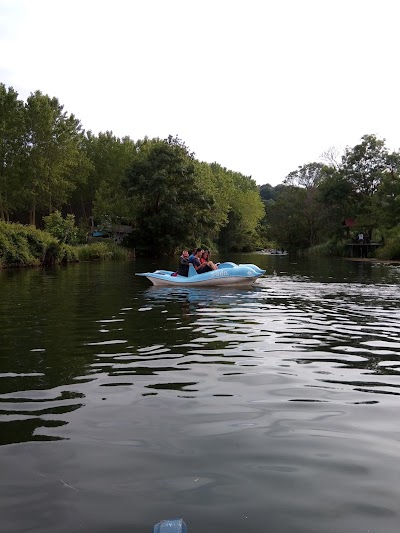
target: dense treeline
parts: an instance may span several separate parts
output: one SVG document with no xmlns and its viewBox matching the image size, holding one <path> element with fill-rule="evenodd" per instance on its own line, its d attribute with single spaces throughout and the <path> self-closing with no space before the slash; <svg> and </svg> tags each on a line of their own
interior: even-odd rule
<svg viewBox="0 0 400 533">
<path fill-rule="evenodd" d="M 127 224 L 132 226 L 131 243 L 139 253 L 166 254 L 174 253 L 182 246 L 201 244 L 220 249 L 237 250 L 250 250 L 260 245 L 260 223 L 264 216 L 264 206 L 255 181 L 239 173 L 228 170 L 216 163 L 210 164 L 199 161 L 180 138 L 131 140 L 128 136 L 121 139 L 108 132 L 97 135 L 84 131 L 80 122 L 74 115 L 66 113 L 59 101 L 37 91 L 29 96 L 26 102 L 21 101 L 14 89 L 0 83 L 0 219 L 6 222 L 17 222 L 43 227 L 43 216 L 59 210 L 65 215 L 74 215 L 79 224 L 87 230 L 93 221 L 98 225 L 112 225 Z"/>
<path fill-rule="evenodd" d="M 43 228 L 48 215 L 54 214 L 51 234 L 56 235 L 55 227 L 78 223 L 81 243 L 91 225 L 109 227 L 127 224 L 133 227 L 129 243 L 137 252 L 159 255 L 176 253 L 180 247 L 202 244 L 223 251 L 245 251 L 268 246 L 281 247 L 293 252 L 312 250 L 327 254 L 343 253 L 344 243 L 361 231 L 371 240 L 385 241 L 386 246 L 378 252 L 391 258 L 400 257 L 399 231 L 400 217 L 400 153 L 388 151 L 384 141 L 373 135 L 365 135 L 355 147 L 346 149 L 341 157 L 333 148 L 323 154 L 322 162 L 307 163 L 289 174 L 281 185 L 274 187 L 268 184 L 258 187 L 251 178 L 225 168 L 218 164 L 200 162 L 179 137 L 133 140 L 128 137 L 117 138 L 111 132 L 99 133 L 85 132 L 79 120 L 66 112 L 58 100 L 36 91 L 24 103 L 13 89 L 0 84 L 0 220 Z M 59 241 L 67 245 L 65 234 Z"/>
<path fill-rule="evenodd" d="M 336 255 L 345 251 L 344 244 L 354 238 L 357 233 L 363 233 L 368 241 L 378 241 L 386 244 L 377 252 L 384 258 L 400 258 L 400 152 L 389 152 L 384 141 L 373 135 L 364 135 L 359 144 L 352 148 L 347 147 L 341 158 L 333 148 L 323 155 L 324 163 L 310 163 L 302 166 L 288 175 L 282 184 L 275 187 L 264 185 L 260 190 L 266 209 L 266 216 L 264 220 L 266 235 L 288 250 L 313 250 L 320 253 Z"/>
</svg>

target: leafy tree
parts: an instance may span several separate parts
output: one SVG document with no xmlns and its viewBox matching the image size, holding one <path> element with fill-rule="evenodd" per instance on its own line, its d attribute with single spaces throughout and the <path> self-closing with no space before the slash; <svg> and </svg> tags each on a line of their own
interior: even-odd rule
<svg viewBox="0 0 400 533">
<path fill-rule="evenodd" d="M 343 231 L 342 227 L 343 220 L 349 217 L 353 217 L 356 210 L 357 200 L 352 184 L 344 177 L 342 173 L 337 171 L 332 168 L 330 174 L 326 171 L 326 176 L 322 182 L 318 185 L 318 198 L 321 204 L 321 210 L 324 214 L 326 228 L 325 232 L 327 236 L 341 236 Z"/>
<path fill-rule="evenodd" d="M 181 244 L 187 241 L 189 235 L 196 235 L 199 223 L 198 218 L 204 210 L 212 208 L 212 200 L 200 190 L 195 180 L 193 155 L 184 144 L 177 138 L 170 137 L 166 140 L 154 139 L 146 139 L 138 144 L 137 153 L 131 166 L 127 173 L 125 184 L 130 199 L 137 208 L 136 216 L 141 225 L 134 234 L 135 244 L 145 250 L 158 255 L 174 253 Z"/>
<path fill-rule="evenodd" d="M 262 200 L 266 203 L 271 200 L 274 200 L 276 196 L 276 191 L 274 187 L 269 184 L 264 184 L 259 187 L 260 195 Z"/>
<path fill-rule="evenodd" d="M 353 185 L 355 191 L 363 197 L 371 197 L 376 191 L 388 166 L 388 152 L 385 146 L 385 140 L 378 139 L 375 135 L 363 135 L 361 143 L 352 148 L 346 148 L 345 153 L 342 159 L 342 171 L 347 180 Z"/>
<path fill-rule="evenodd" d="M 286 186 L 279 191 L 276 197 L 275 203 L 271 206 L 267 212 L 267 219 L 269 223 L 269 238 L 281 246 L 291 251 L 308 248 L 309 244 L 307 221 L 303 214 L 306 194 L 306 189 L 293 186 Z"/>
<path fill-rule="evenodd" d="M 265 213 L 264 205 L 260 196 L 259 190 L 254 180 L 241 174 L 236 172 L 228 171 L 233 183 L 232 195 L 229 199 L 228 224 L 221 231 L 219 239 L 219 243 L 222 249 L 237 251 L 250 251 L 259 245 L 259 235 L 258 230 Z"/>
<path fill-rule="evenodd" d="M 39 90 L 27 98 L 26 109 L 28 136 L 28 161 L 24 186 L 26 200 L 30 208 L 30 223 L 35 226 L 37 209 L 52 211 L 55 208 L 60 207 L 67 202 L 76 185 L 72 178 L 77 178 L 72 172 L 79 164 L 83 156 L 81 151 L 82 133 L 80 122 L 73 115 L 69 115 L 65 112 L 57 99 L 44 95 Z"/>
<path fill-rule="evenodd" d="M 373 208 L 379 224 L 384 228 L 391 228 L 400 225 L 400 153 L 394 152 L 388 156 L 388 168 L 383 177 L 373 199 Z"/>
<path fill-rule="evenodd" d="M 55 211 L 49 215 L 44 217 L 43 218 L 45 230 L 60 241 L 60 242 L 73 244 L 77 242 L 78 233 L 78 229 L 75 225 L 75 216 L 72 214 L 67 214 L 64 219 L 59 211 Z"/>
<path fill-rule="evenodd" d="M 23 101 L 18 99 L 18 93 L 11 87 L 7 89 L 4 84 L 0 84 L 0 219 L 10 221 L 10 214 L 20 205 L 21 175 L 25 155 L 26 145 L 25 114 Z"/>
<path fill-rule="evenodd" d="M 132 202 L 128 200 L 126 190 L 123 184 L 127 170 L 131 167 L 138 147 L 129 137 L 119 138 L 115 137 L 112 132 L 100 133 L 97 137 L 89 133 L 87 139 L 87 147 L 88 155 L 92 163 L 92 168 L 85 189 L 86 202 L 90 202 L 84 212 L 89 213 L 93 203 L 93 213 L 96 219 L 100 221 L 106 218 L 113 224 L 123 221 L 132 222 L 135 218 L 135 209 Z"/>
<path fill-rule="evenodd" d="M 325 176 L 325 168 L 323 164 L 315 162 L 300 166 L 299 166 L 297 170 L 293 171 L 285 178 L 284 183 L 286 185 L 292 185 L 300 187 L 303 187 L 307 189 L 314 188 L 322 181 Z"/>
<path fill-rule="evenodd" d="M 326 220 L 325 211 L 321 209 L 320 196 L 318 192 L 318 187 L 329 173 L 329 168 L 320 163 L 315 162 L 300 166 L 296 170 L 288 174 L 284 181 L 285 186 L 277 195 L 275 204 L 269 207 L 271 214 L 270 220 L 275 241 L 287 248 L 296 249 L 303 249 L 317 244 L 326 231 Z M 276 224 L 286 228 L 286 236 L 279 237 Z M 285 211 L 287 215 L 287 221 L 283 222 Z"/>
<path fill-rule="evenodd" d="M 201 242 L 211 248 L 217 240 L 221 228 L 226 225 L 228 221 L 229 201 L 229 193 L 231 184 L 225 177 L 222 170 L 216 170 L 216 167 L 204 162 L 200 162 L 194 159 L 193 161 L 196 186 L 199 192 L 200 196 L 206 204 L 203 208 L 197 215 L 197 223 L 195 229 L 195 233 L 189 236 L 190 242 Z"/>
</svg>

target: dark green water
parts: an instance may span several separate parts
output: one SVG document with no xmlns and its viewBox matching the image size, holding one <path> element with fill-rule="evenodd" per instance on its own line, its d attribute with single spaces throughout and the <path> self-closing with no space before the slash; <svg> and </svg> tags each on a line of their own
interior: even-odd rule
<svg viewBox="0 0 400 533">
<path fill-rule="evenodd" d="M 157 289 L 133 273 L 175 265 L 150 261 L 76 265 L 48 270 L 0 271 L 0 531 L 53 533 L 90 532 L 151 533 L 152 525 L 163 518 L 184 517 L 191 533 L 238 533 L 254 531 L 280 533 L 363 532 L 392 533 L 399 530 L 400 388 L 400 267 L 336 260 L 300 259 L 255 255 L 228 258 L 267 267 L 268 276 L 259 280 L 253 289 Z"/>
</svg>

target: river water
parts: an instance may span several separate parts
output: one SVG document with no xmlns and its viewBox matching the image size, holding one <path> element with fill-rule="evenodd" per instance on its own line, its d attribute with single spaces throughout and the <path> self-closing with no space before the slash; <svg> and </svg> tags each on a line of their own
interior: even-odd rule
<svg viewBox="0 0 400 533">
<path fill-rule="evenodd" d="M 53 533 L 96 532 L 150 533 L 153 524 L 164 518 L 184 517 L 191 533 L 238 533 L 254 531 L 280 533 L 396 533 L 400 526 L 400 419 L 400 266 L 326 259 L 303 259 L 252 254 L 228 259 L 254 263 L 268 270 L 252 289 L 157 289 L 133 273 L 172 265 L 146 261 L 70 265 L 64 268 L 0 271 L 0 531 Z"/>
</svg>

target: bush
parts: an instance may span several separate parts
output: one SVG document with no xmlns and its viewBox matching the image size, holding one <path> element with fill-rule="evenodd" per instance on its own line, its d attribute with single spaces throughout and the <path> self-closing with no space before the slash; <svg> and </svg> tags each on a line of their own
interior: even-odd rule
<svg viewBox="0 0 400 533">
<path fill-rule="evenodd" d="M 52 248 L 58 244 L 57 240 L 47 233 L 36 229 L 36 228 L 19 224 L 0 222 L 0 257 L 2 266 L 36 266 L 46 262 L 49 252 L 53 255 Z"/>
<path fill-rule="evenodd" d="M 329 240 L 326 242 L 315 246 L 307 250 L 307 255 L 329 257 L 342 257 L 346 256 L 347 250 L 346 243 L 341 242 L 335 238 Z"/>
<path fill-rule="evenodd" d="M 95 243 L 79 246 L 77 248 L 79 260 L 82 261 L 102 260 L 111 259 L 125 259 L 129 257 L 129 253 L 128 250 L 114 243 L 96 242 Z"/>
<path fill-rule="evenodd" d="M 61 242 L 65 243 L 76 244 L 78 237 L 78 229 L 75 225 L 75 216 L 72 214 L 67 214 L 64 219 L 59 211 L 55 211 L 49 215 L 43 217 L 44 224 L 45 226 L 45 230 Z"/>
<path fill-rule="evenodd" d="M 62 244 L 61 247 L 61 261 L 64 263 L 75 262 L 79 262 L 79 257 L 78 248 L 79 247 L 66 244 Z"/>
<path fill-rule="evenodd" d="M 376 258 L 387 260 L 400 260 L 400 238 L 394 238 L 388 239 L 384 245 L 376 250 L 375 255 Z"/>
<path fill-rule="evenodd" d="M 129 257 L 129 253 L 127 249 L 117 245 L 113 242 L 109 243 L 102 242 L 78 246 L 63 243 L 47 232 L 39 230 L 31 226 L 25 226 L 20 224 L 0 222 L 0 268 L 18 266 L 29 266 L 52 265 L 60 263 L 112 259 L 125 259 Z"/>
</svg>

